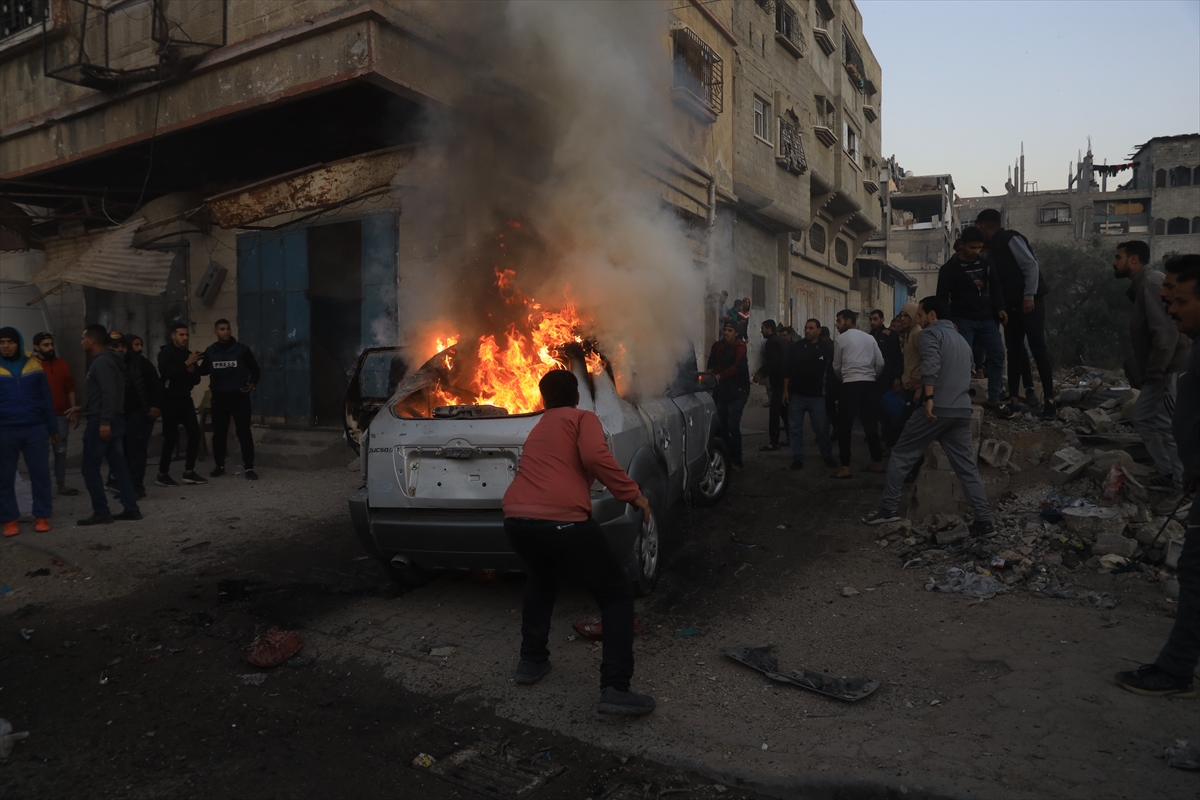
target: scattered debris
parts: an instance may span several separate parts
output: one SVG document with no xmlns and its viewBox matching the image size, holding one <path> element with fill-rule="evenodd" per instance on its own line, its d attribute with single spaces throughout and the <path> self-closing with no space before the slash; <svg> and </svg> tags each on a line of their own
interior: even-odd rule
<svg viewBox="0 0 1200 800">
<path fill-rule="evenodd" d="M 437 759 L 430 755 L 424 753 L 420 753 L 410 761 L 413 767 L 426 768 L 430 767 L 435 763 Z"/>
<path fill-rule="evenodd" d="M 21 638 L 26 642 L 30 642 L 33 634 L 35 630 L 31 628 L 20 628 L 20 634 Z"/>
<path fill-rule="evenodd" d="M 853 587 L 847 586 L 842 589 L 841 593 L 843 597 L 851 597 L 859 595 L 861 593 Z"/>
<path fill-rule="evenodd" d="M 29 736 L 29 732 L 14 732 L 11 723 L 5 719 L 0 718 L 0 759 L 7 759 L 12 750 L 13 742 L 24 739 Z"/>
<path fill-rule="evenodd" d="M 457 652 L 458 648 L 454 646 L 444 646 L 440 647 L 431 648 L 428 655 L 435 657 L 449 657 L 455 655 Z"/>
<path fill-rule="evenodd" d="M 811 670 L 805 669 L 801 672 L 783 673 L 779 672 L 778 659 L 767 652 L 775 646 L 771 644 L 741 645 L 725 649 L 724 653 L 729 657 L 763 673 L 772 680 L 791 684 L 807 690 L 846 701 L 856 701 L 868 696 L 878 688 L 880 682 L 861 677 L 833 677 Z"/>
<path fill-rule="evenodd" d="M 1166 748 L 1163 756 L 1167 761 L 1168 766 L 1188 770 L 1200 770 L 1200 749 L 1185 739 L 1177 739 L 1173 745 Z M 3 720 L 0 720 L 0 733 L 3 733 Z"/>
<path fill-rule="evenodd" d="M 960 567 L 948 567 L 945 571 L 947 582 L 940 584 L 932 576 L 924 587 L 928 591 L 938 590 L 942 592 L 957 593 L 981 599 L 990 599 L 998 593 L 1007 592 L 1007 587 L 998 581 L 987 571 L 970 564 Z M 974 571 L 979 568 L 980 572 Z"/>
<path fill-rule="evenodd" d="M 567 766 L 553 764 L 547 749 L 530 754 L 519 754 L 510 749 L 507 742 L 500 744 L 480 741 L 437 759 L 421 752 L 412 762 L 414 767 L 428 770 L 429 774 L 485 797 L 519 800 L 528 796 L 565 771 Z"/>
<path fill-rule="evenodd" d="M 273 627 L 255 638 L 242 652 L 243 658 L 252 665 L 265 668 L 277 666 L 298 653 L 304 646 L 303 640 L 293 631 L 283 631 L 277 627 Z"/>
<path fill-rule="evenodd" d="M 682 637 L 691 637 L 703 635 L 699 629 L 693 626 L 689 626 L 689 627 L 676 631 L 676 635 Z"/>
<path fill-rule="evenodd" d="M 26 577 L 31 578 L 44 576 L 48 576 L 52 573 L 49 568 L 44 567 L 36 570 L 27 571 L 25 575 Z"/>
<path fill-rule="evenodd" d="M 1012 455 L 1013 449 L 1010 443 L 993 439 L 989 439 L 982 442 L 979 454 L 981 459 L 994 468 L 1002 468 L 1007 466 Z"/>
<path fill-rule="evenodd" d="M 267 677 L 267 673 L 249 673 L 240 676 L 243 685 L 260 686 L 264 683 Z"/>
</svg>

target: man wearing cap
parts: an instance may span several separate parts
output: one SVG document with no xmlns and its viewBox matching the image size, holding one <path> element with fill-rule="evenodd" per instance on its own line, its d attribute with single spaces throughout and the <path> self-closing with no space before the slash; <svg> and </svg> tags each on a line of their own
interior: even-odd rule
<svg viewBox="0 0 1200 800">
<path fill-rule="evenodd" d="M 16 499 L 15 486 L 18 459 L 23 454 L 30 476 L 36 532 L 50 531 L 47 519 L 52 513 L 52 499 L 47 442 L 55 443 L 58 433 L 51 392 L 40 362 L 26 355 L 23 339 L 19 331 L 11 327 L 0 328 L 0 520 L 5 538 L 17 535 L 20 513 Z"/>
<path fill-rule="evenodd" d="M 48 381 L 52 394 L 54 410 L 57 420 L 57 440 L 53 445 L 55 473 L 58 495 L 73 496 L 79 493 L 77 489 L 66 486 L 67 450 L 70 427 L 78 427 L 78 413 L 80 409 L 76 404 L 75 382 L 66 359 L 57 356 L 53 334 L 42 332 L 35 335 L 33 341 L 34 346 L 33 355 L 40 363 Z"/>
</svg>

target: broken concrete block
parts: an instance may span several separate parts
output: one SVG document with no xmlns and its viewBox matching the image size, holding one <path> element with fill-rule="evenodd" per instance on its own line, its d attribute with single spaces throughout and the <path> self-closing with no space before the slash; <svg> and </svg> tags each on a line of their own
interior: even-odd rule
<svg viewBox="0 0 1200 800">
<path fill-rule="evenodd" d="M 842 596 L 846 597 L 850 597 L 855 596 L 861 594 L 858 590 L 853 587 L 848 586 L 843 588 L 841 592 Z"/>
<path fill-rule="evenodd" d="M 1179 559 L 1182 553 L 1183 547 L 1183 542 L 1180 538 L 1179 540 L 1172 540 L 1168 543 L 1164 552 L 1164 562 L 1170 569 L 1178 569 Z"/>
<path fill-rule="evenodd" d="M 1114 509 L 1090 507 L 1077 508 L 1070 507 L 1063 509 L 1063 523 L 1070 533 L 1082 539 L 1089 541 L 1095 541 L 1101 533 L 1114 533 L 1119 535 L 1123 534 L 1127 523 L 1123 517 Z"/>
<path fill-rule="evenodd" d="M 966 538 L 969 534 L 969 527 L 964 523 L 960 523 L 959 525 L 948 530 L 938 531 L 935 535 L 935 540 L 938 545 L 947 545 L 956 543 Z"/>
<path fill-rule="evenodd" d="M 1049 482 L 1055 485 L 1062 485 L 1081 476 L 1091 459 L 1084 453 L 1073 447 L 1067 447 L 1056 452 L 1051 458 L 1051 469 L 1048 475 Z"/>
<path fill-rule="evenodd" d="M 1091 548 L 1094 555 L 1106 555 L 1111 554 L 1127 558 L 1133 555 L 1138 546 L 1136 541 L 1126 537 L 1121 533 L 1113 530 L 1104 530 L 1099 532 Z"/>
<path fill-rule="evenodd" d="M 976 405 L 983 403 L 988 399 L 988 380 L 975 378 L 970 381 L 969 389 L 972 403 Z"/>
<path fill-rule="evenodd" d="M 1151 523 L 1140 525 L 1136 532 L 1136 540 L 1142 544 L 1149 546 L 1156 536 L 1162 531 L 1162 535 L 1158 537 L 1158 541 L 1155 546 L 1165 551 L 1167 542 L 1174 540 L 1183 540 L 1185 531 L 1183 527 L 1177 520 L 1170 520 L 1163 529 L 1163 518 L 1158 518 Z"/>
<path fill-rule="evenodd" d="M 1115 425 L 1112 420 L 1105 411 L 1097 408 L 1085 410 L 1084 414 L 1095 432 L 1100 433 L 1109 433 L 1114 431 Z"/>
<path fill-rule="evenodd" d="M 1128 398 L 1124 403 L 1121 408 L 1120 416 L 1122 420 L 1128 421 L 1132 420 L 1135 406 L 1138 398 L 1140 395 L 1140 391 L 1136 389 L 1129 389 Z"/>
<path fill-rule="evenodd" d="M 1012 454 L 1012 445 L 1007 442 L 991 439 L 982 442 L 979 455 L 982 460 L 993 467 L 1000 468 L 1007 466 Z"/>
<path fill-rule="evenodd" d="M 877 529 L 880 538 L 888 538 L 893 534 L 899 534 L 902 536 L 908 536 L 912 528 L 912 522 L 907 519 L 902 519 L 895 522 L 884 524 Z"/>
</svg>

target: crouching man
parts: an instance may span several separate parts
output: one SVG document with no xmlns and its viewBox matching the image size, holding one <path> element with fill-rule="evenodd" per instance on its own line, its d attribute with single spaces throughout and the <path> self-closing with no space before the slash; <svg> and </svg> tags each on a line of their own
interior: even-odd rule
<svg viewBox="0 0 1200 800">
<path fill-rule="evenodd" d="M 649 501 L 616 461 L 606 444 L 600 419 L 592 412 L 575 408 L 580 400 L 577 377 L 567 370 L 554 370 L 543 377 L 539 385 L 545 410 L 526 440 L 515 477 L 502 499 L 506 533 L 528 574 L 523 603 L 522 644 L 514 682 L 527 685 L 535 683 L 551 670 L 547 646 L 554 603 L 563 573 L 586 588 L 600 606 L 604 635 L 598 712 L 610 714 L 641 715 L 655 710 L 654 698 L 629 691 L 633 668 L 634 603 L 631 583 L 618 558 L 612 553 L 600 525 L 591 518 L 590 485 L 597 479 L 617 498 L 638 508 L 647 523 L 651 517 Z"/>
</svg>

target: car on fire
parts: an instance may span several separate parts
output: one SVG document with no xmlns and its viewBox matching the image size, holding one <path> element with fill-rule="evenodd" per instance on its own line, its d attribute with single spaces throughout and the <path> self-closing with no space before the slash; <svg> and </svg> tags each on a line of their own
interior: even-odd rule
<svg viewBox="0 0 1200 800">
<path fill-rule="evenodd" d="M 360 455 L 362 485 L 348 499 L 354 528 L 366 551 L 382 562 L 393 580 L 405 587 L 420 586 L 431 572 L 447 570 L 522 571 L 504 533 L 501 500 L 516 471 L 525 440 L 543 412 L 513 413 L 495 405 L 439 404 L 438 387 L 448 380 L 454 347 L 437 354 L 416 371 L 408 374 L 401 348 L 372 348 L 362 352 L 346 396 L 346 440 Z M 599 482 L 591 487 L 592 514 L 602 527 L 615 553 L 624 554 L 627 573 L 637 595 L 645 596 L 654 590 L 660 574 L 660 530 L 669 510 L 684 501 L 705 507 L 719 502 L 728 488 L 730 466 L 727 449 L 717 434 L 718 422 L 711 392 L 716 378 L 697 371 L 694 359 L 680 368 L 678 377 L 662 395 L 628 400 L 619 395 L 610 364 L 599 368 L 577 344 L 563 349 L 562 361 L 580 380 L 580 406 L 599 415 L 612 454 L 651 501 L 651 521 L 645 525 L 636 509 L 615 499 Z"/>
</svg>

